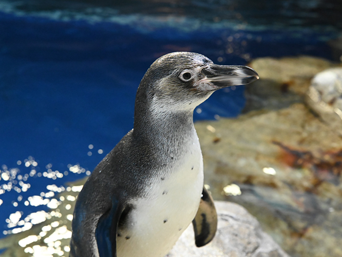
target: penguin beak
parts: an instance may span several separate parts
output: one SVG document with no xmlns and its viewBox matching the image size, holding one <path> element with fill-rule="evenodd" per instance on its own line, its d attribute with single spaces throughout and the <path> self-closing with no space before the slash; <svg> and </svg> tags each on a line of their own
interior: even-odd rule
<svg viewBox="0 0 342 257">
<path fill-rule="evenodd" d="M 201 71 L 206 77 L 203 82 L 209 83 L 211 89 L 207 88 L 206 89 L 211 91 L 230 86 L 246 85 L 253 82 L 259 78 L 258 74 L 251 68 L 246 66 L 240 66 L 220 65 L 212 64 Z"/>
</svg>

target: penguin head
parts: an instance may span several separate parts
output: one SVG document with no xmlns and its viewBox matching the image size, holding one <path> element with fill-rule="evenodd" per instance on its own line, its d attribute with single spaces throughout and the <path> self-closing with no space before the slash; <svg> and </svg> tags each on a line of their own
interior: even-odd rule
<svg viewBox="0 0 342 257">
<path fill-rule="evenodd" d="M 140 84 L 136 98 L 145 99 L 145 102 L 150 104 L 154 107 L 161 108 L 165 108 L 176 111 L 179 110 L 192 110 L 204 101 L 215 91 L 222 88 L 231 86 L 244 85 L 251 83 L 259 78 L 257 73 L 252 69 L 246 66 L 239 66 L 219 65 L 215 64 L 208 58 L 200 54 L 188 52 L 175 52 L 163 56 L 156 60 L 147 71 Z"/>
</svg>

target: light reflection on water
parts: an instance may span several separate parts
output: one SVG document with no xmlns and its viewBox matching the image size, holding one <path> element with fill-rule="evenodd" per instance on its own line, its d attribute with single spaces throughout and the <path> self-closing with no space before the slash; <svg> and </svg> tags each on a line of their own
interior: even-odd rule
<svg viewBox="0 0 342 257">
<path fill-rule="evenodd" d="M 17 162 L 18 166 L 22 165 L 31 170 L 26 174 L 22 175 L 19 168 L 8 168 L 5 164 L 0 171 L 1 182 L 0 189 L 1 199 L 0 204 L 3 209 L 6 202 L 12 200 L 6 195 L 10 193 L 13 197 L 13 190 L 20 194 L 11 203 L 15 208 L 20 205 L 20 209 L 10 214 L 6 220 L 7 226 L 2 232 L 5 237 L 0 240 L 0 249 L 7 249 L 1 256 L 67 256 L 70 250 L 69 245 L 69 241 L 71 237 L 71 227 L 72 215 L 76 198 L 78 194 L 81 190 L 86 179 L 86 177 L 76 182 L 61 186 L 54 184 L 46 184 L 46 191 L 26 196 L 21 195 L 31 189 L 30 177 L 36 179 L 43 177 L 54 180 L 64 177 L 71 173 L 80 175 L 80 178 L 85 175 L 90 175 L 90 171 L 83 168 L 79 165 L 67 165 L 68 170 L 63 172 L 52 169 L 52 164 L 46 165 L 46 171 L 42 172 L 37 172 L 38 163 L 31 157 L 25 160 Z M 26 209 L 32 207 L 39 209 L 28 214 Z M 27 215 L 24 215 L 25 211 Z"/>
</svg>

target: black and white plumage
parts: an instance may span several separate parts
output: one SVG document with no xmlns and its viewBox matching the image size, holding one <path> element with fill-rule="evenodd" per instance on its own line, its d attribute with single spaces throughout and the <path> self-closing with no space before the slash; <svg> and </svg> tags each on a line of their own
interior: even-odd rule
<svg viewBox="0 0 342 257">
<path fill-rule="evenodd" d="M 245 66 L 230 66 L 216 65 L 208 58 L 200 54 L 185 52 L 176 52 L 161 57 L 154 62 L 144 76 L 138 89 L 135 104 L 134 127 L 97 166 L 82 189 L 76 203 L 72 227 L 71 251 L 69 256 L 76 257 L 104 256 L 131 257 L 163 257 L 168 253 L 179 237 L 192 221 L 194 226 L 196 246 L 206 245 L 215 235 L 217 222 L 215 208 L 211 197 L 203 187 L 203 164 L 200 146 L 193 122 L 193 112 L 196 106 L 203 102 L 216 90 L 228 86 L 247 84 L 259 78 L 255 71 Z"/>
</svg>

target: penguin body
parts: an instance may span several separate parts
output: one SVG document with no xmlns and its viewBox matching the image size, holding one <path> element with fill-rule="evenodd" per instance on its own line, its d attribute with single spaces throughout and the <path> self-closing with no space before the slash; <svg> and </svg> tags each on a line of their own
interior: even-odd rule
<svg viewBox="0 0 342 257">
<path fill-rule="evenodd" d="M 178 156 L 173 157 L 174 162 L 165 169 L 154 171 L 160 175 L 149 179 L 146 184 L 150 186 L 145 188 L 143 196 L 132 200 L 127 203 L 133 206 L 127 225 L 124 229 L 119 229 L 120 237 L 117 238 L 117 256 L 145 256 L 156 257 L 165 256 L 175 243 L 184 230 L 185 230 L 194 218 L 198 209 L 201 197 L 203 186 L 203 174 L 202 157 L 200 149 L 199 142 L 195 133 L 193 133 L 193 138 L 184 139 L 186 143 Z"/>
<path fill-rule="evenodd" d="M 216 90 L 225 86 L 246 84 L 257 79 L 257 75 L 251 68 L 240 66 L 224 66 L 216 65 L 203 55 L 183 52 L 165 55 L 154 62 L 146 73 L 138 88 L 135 107 L 134 127 L 98 165 L 85 184 L 77 200 L 73 218 L 70 257 L 106 256 L 129 257 L 164 257 L 170 250 L 184 230 L 193 221 L 196 245 L 201 246 L 211 241 L 215 234 L 217 222 L 215 209 L 212 199 L 203 187 L 203 164 L 200 146 L 193 122 L 193 109 L 204 101 Z"/>
</svg>

